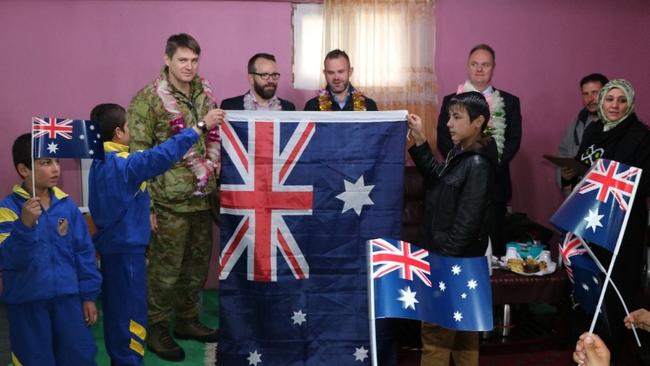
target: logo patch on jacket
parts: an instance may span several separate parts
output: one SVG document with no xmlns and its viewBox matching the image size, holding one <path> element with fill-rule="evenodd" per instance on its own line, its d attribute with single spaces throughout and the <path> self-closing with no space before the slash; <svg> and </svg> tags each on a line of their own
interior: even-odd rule
<svg viewBox="0 0 650 366">
<path fill-rule="evenodd" d="M 60 236 L 64 236 L 67 235 L 69 226 L 68 224 L 68 220 L 65 218 L 59 218 L 58 221 L 58 232 Z"/>
<path fill-rule="evenodd" d="M 580 158 L 582 162 L 587 164 L 590 166 L 592 165 L 599 159 L 604 155 L 604 149 L 602 148 L 596 148 L 596 146 L 595 145 L 591 145 L 584 151 Z"/>
</svg>

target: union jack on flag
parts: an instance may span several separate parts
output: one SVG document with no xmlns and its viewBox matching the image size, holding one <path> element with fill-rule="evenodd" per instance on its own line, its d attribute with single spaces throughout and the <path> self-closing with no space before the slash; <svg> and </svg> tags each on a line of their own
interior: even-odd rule
<svg viewBox="0 0 650 366">
<path fill-rule="evenodd" d="M 559 245 L 559 252 L 566 271 L 572 283 L 574 282 L 572 269 L 571 264 L 571 257 L 587 254 L 587 249 L 582 248 L 583 240 L 579 237 L 568 231 L 565 236 L 564 242 Z"/>
<path fill-rule="evenodd" d="M 622 237 L 641 176 L 643 170 L 620 162 L 603 159 L 599 159 L 579 183 L 577 187 L 550 219 L 553 224 L 564 231 L 572 232 L 584 240 L 598 245 L 612 252 L 616 252 L 620 236 Z"/>
<path fill-rule="evenodd" d="M 610 195 L 616 200 L 619 205 L 620 209 L 624 211 L 628 210 L 628 205 L 629 199 L 633 192 L 635 180 L 633 178 L 641 173 L 641 169 L 633 167 L 628 167 L 623 169 L 619 169 L 620 162 L 610 160 L 608 165 L 607 160 L 599 159 L 594 166 L 584 178 L 585 182 L 579 187 L 579 193 L 583 194 L 597 189 L 596 199 L 601 202 L 606 203 Z"/>
<path fill-rule="evenodd" d="M 33 138 L 37 138 L 47 134 L 50 139 L 55 139 L 60 136 L 66 139 L 72 139 L 73 126 L 72 125 L 74 121 L 70 119 L 58 119 L 55 117 L 34 117 L 32 126 L 33 130 Z"/>
<path fill-rule="evenodd" d="M 250 121 L 248 138 L 255 142 L 248 144 L 248 151 L 230 124 L 226 122 L 222 126 L 222 146 L 233 161 L 238 173 L 242 179 L 242 184 L 222 184 L 221 189 L 221 210 L 223 214 L 238 215 L 242 217 L 235 231 L 226 244 L 220 258 L 220 279 L 226 279 L 233 267 L 245 250 L 247 251 L 248 275 L 249 280 L 266 282 L 277 281 L 277 266 L 278 250 L 286 261 L 296 279 L 305 279 L 309 277 L 309 266 L 284 217 L 299 215 L 311 215 L 313 202 L 313 187 L 309 185 L 289 185 L 287 181 L 306 147 L 314 134 L 315 126 L 313 122 L 301 121 L 293 132 L 286 145 L 281 151 L 279 142 L 280 134 L 280 121 Z"/>
<path fill-rule="evenodd" d="M 395 245 L 383 239 L 375 239 L 370 241 L 373 247 L 372 256 L 372 262 L 375 269 L 373 269 L 373 279 L 382 277 L 394 271 L 399 271 L 400 278 L 406 280 L 413 281 L 415 275 L 430 288 L 432 285 L 429 276 L 430 272 L 430 264 L 424 259 L 429 255 L 428 251 L 413 246 L 409 243 L 401 240 Z"/>
</svg>

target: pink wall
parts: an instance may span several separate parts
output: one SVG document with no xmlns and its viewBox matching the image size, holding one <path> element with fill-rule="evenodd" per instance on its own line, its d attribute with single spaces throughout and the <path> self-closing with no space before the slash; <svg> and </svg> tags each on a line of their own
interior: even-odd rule
<svg viewBox="0 0 650 366">
<path fill-rule="evenodd" d="M 650 33 L 650 6 L 643 0 L 621 2 L 603 1 L 568 1 L 556 0 L 534 1 L 507 0 L 493 1 L 463 0 L 439 0 L 437 11 L 437 25 L 436 66 L 439 84 L 439 98 L 453 91 L 466 78 L 465 65 L 468 51 L 477 43 L 488 43 L 496 50 L 496 65 L 493 84 L 520 97 L 523 119 L 523 133 L 522 146 L 511 166 L 513 177 L 513 209 L 525 213 L 544 224 L 561 202 L 561 196 L 555 186 L 553 166 L 543 161 L 542 154 L 555 152 L 565 126 L 575 117 L 581 106 L 578 82 L 581 77 L 592 72 L 602 72 L 610 78 L 626 78 L 635 86 L 637 95 L 637 113 L 642 120 L 650 123 L 650 79 L 647 72 L 650 55 L 647 38 Z"/>
<path fill-rule="evenodd" d="M 136 91 L 156 76 L 161 66 L 165 39 L 172 33 L 188 32 L 198 39 L 203 49 L 201 74 L 213 82 L 218 100 L 247 90 L 245 64 L 252 53 L 263 51 L 274 53 L 278 58 L 282 78 L 279 89 L 280 95 L 294 101 L 299 109 L 313 93 L 291 88 L 291 4 L 287 2 L 207 1 L 54 1 L 0 1 L 0 39 L 4 52 L 0 62 L 1 78 L 4 87 L 0 92 L 3 110 L 0 163 L 0 194 L 7 194 L 15 180 L 9 146 L 17 134 L 28 131 L 31 116 L 53 114 L 83 119 L 95 103 L 110 101 L 127 104 Z M 627 77 L 637 89 L 637 107 L 641 119 L 650 120 L 650 87 L 646 67 L 650 59 L 647 36 L 650 32 L 650 9 L 644 0 L 629 0 L 624 5 L 603 0 L 569 2 L 560 0 L 534 1 L 503 0 L 486 2 L 477 0 L 439 0 L 437 7 L 437 33 L 436 58 L 440 96 L 453 91 L 465 77 L 464 66 L 468 50 L 478 42 L 490 43 L 497 51 L 496 86 L 518 95 L 522 102 L 524 136 L 521 150 L 512 165 L 515 184 L 513 202 L 515 210 L 528 212 L 535 219 L 545 222 L 562 199 L 554 187 L 552 166 L 542 161 L 541 153 L 554 152 L 565 124 L 574 117 L 580 106 L 577 82 L 586 73 L 600 71 L 611 77 Z M 62 186 L 76 198 L 80 197 L 76 162 L 65 162 Z"/>
<path fill-rule="evenodd" d="M 300 108 L 313 93 L 296 91 L 291 86 L 291 4 L 286 2 L 166 1 L 2 1 L 0 5 L 0 43 L 5 51 L 0 63 L 1 78 L 4 88 L 0 91 L 3 131 L 0 137 L 1 152 L 0 157 L 0 195 L 5 196 L 16 181 L 11 155 L 11 144 L 17 135 L 29 131 L 31 117 L 35 115 L 57 115 L 73 118 L 88 118 L 90 110 L 96 103 L 113 101 L 126 106 L 136 92 L 157 76 L 162 64 L 166 38 L 173 33 L 188 32 L 198 40 L 202 48 L 201 75 L 212 81 L 218 101 L 242 93 L 248 88 L 246 65 L 250 56 L 257 52 L 268 52 L 276 55 L 282 76 L 278 94 L 295 102 Z M 80 203 L 81 199 L 77 161 L 64 161 L 60 185 Z M 215 266 L 211 264 L 208 285 L 216 284 Z M 214 250 L 213 259 L 218 255 Z"/>
<path fill-rule="evenodd" d="M 218 100 L 244 92 L 247 88 L 246 63 L 252 54 L 262 51 L 275 54 L 282 77 L 278 94 L 302 106 L 312 93 L 296 91 L 291 86 L 291 4 L 287 2 L 167 1 L 2 1 L 0 5 L 0 43 L 5 51 L 0 64 L 1 79 L 4 87 L 0 93 L 3 109 L 2 123 L 4 127 L 0 139 L 3 152 L 0 156 L 0 170 L 4 172 L 0 181 L 0 194 L 7 194 L 16 180 L 10 152 L 13 139 L 20 133 L 28 132 L 31 117 L 35 115 L 58 115 L 73 118 L 87 118 L 92 107 L 97 103 L 111 101 L 126 105 L 137 91 L 156 77 L 162 65 L 166 38 L 173 33 L 188 32 L 196 38 L 202 46 L 201 75 L 212 81 Z M 76 161 L 65 161 L 61 185 L 79 201 L 80 197 Z"/>
</svg>

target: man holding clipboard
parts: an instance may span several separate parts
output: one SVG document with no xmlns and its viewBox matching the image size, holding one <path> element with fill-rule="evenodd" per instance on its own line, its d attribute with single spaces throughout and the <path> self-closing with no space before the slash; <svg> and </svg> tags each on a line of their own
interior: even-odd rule
<svg viewBox="0 0 650 366">
<path fill-rule="evenodd" d="M 584 132 L 591 123 L 598 120 L 598 94 L 600 90 L 609 80 L 603 75 L 598 73 L 594 73 L 586 76 L 581 79 L 580 84 L 582 100 L 584 106 L 578 114 L 576 120 L 568 125 L 563 135 L 556 158 L 568 158 L 572 160 L 558 159 L 553 160 L 546 156 L 543 156 L 558 166 L 557 175 L 557 183 L 565 197 L 569 195 L 572 189 L 572 182 L 576 176 L 581 176 L 587 170 L 580 168 L 581 165 L 576 166 L 573 162 L 582 141 L 582 137 Z"/>
</svg>

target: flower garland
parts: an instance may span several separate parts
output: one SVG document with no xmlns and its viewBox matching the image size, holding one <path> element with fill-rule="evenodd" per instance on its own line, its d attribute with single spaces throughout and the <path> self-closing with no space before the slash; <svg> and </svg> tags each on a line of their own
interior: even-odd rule
<svg viewBox="0 0 650 366">
<path fill-rule="evenodd" d="M 497 147 L 499 162 L 501 158 L 505 141 L 505 131 L 507 126 L 506 122 L 505 103 L 498 90 L 495 90 L 490 96 L 486 97 L 491 113 L 491 117 L 486 128 L 486 134 L 494 139 Z M 465 83 L 458 86 L 457 93 L 458 94 L 465 92 L 474 91 L 479 92 L 468 80 Z"/>
<path fill-rule="evenodd" d="M 244 110 L 261 110 L 278 111 L 282 110 L 281 102 L 277 96 L 275 96 L 269 100 L 267 105 L 265 106 L 259 103 L 253 94 L 249 90 L 244 96 L 243 100 L 244 106 Z"/>
<path fill-rule="evenodd" d="M 320 90 L 318 98 L 320 111 L 332 111 L 332 100 L 331 95 L 327 88 Z M 351 93 L 353 104 L 353 111 L 366 111 L 365 97 L 361 92 L 353 88 Z"/>
<path fill-rule="evenodd" d="M 220 155 L 221 141 L 218 129 L 213 129 L 206 134 L 206 146 L 204 154 L 198 154 L 193 145 L 183 157 L 184 162 L 197 179 L 196 188 L 192 195 L 199 196 L 204 196 L 208 194 L 207 189 L 209 178 L 220 170 Z M 184 117 L 178 107 L 177 102 L 170 89 L 168 81 L 162 77 L 156 80 L 154 86 L 157 94 L 161 100 L 165 110 L 173 115 L 169 124 L 170 128 L 170 132 L 173 136 L 178 133 L 183 129 L 187 127 Z M 212 90 L 207 80 L 201 78 L 204 94 L 215 104 Z"/>
</svg>

